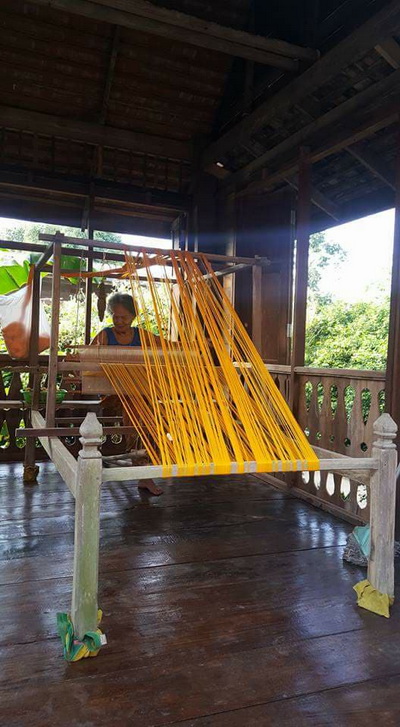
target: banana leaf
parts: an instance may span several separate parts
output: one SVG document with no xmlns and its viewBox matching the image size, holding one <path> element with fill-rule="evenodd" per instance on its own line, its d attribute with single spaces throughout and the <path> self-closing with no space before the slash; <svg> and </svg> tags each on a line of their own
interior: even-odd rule
<svg viewBox="0 0 400 727">
<path fill-rule="evenodd" d="M 17 290 L 27 284 L 30 265 L 28 259 L 21 264 L 15 263 L 8 265 L 4 265 L 0 267 L 0 294 L 4 295 Z"/>
</svg>

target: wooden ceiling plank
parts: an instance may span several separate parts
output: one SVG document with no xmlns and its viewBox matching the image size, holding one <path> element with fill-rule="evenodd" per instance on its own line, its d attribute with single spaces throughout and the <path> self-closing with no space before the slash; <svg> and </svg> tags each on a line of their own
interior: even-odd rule
<svg viewBox="0 0 400 727">
<path fill-rule="evenodd" d="M 370 114 L 365 122 L 353 130 L 341 130 L 335 133 L 321 145 L 311 150 L 311 161 L 315 163 L 334 154 L 339 152 L 356 143 L 366 138 L 397 121 L 399 116 L 399 108 L 397 102 L 383 106 L 374 114 Z M 254 193 L 259 193 L 273 188 L 278 184 L 287 178 L 292 176 L 297 173 L 298 165 L 298 160 L 295 154 L 292 159 L 287 162 L 284 167 L 250 184 L 240 192 L 236 193 L 239 197 Z"/>
<path fill-rule="evenodd" d="M 309 143 L 315 135 L 325 129 L 335 126 L 343 120 L 348 120 L 351 114 L 377 99 L 382 98 L 385 94 L 398 87 L 400 80 L 400 69 L 367 88 L 313 121 L 278 144 L 274 147 L 250 162 L 244 167 L 224 179 L 224 184 L 237 187 L 244 184 L 255 172 L 291 150 L 305 143 Z"/>
<path fill-rule="evenodd" d="M 340 207 L 313 186 L 311 187 L 311 200 L 314 205 L 326 213 L 331 217 L 340 223 L 341 215 Z M 298 192 L 298 179 L 297 176 L 293 178 L 285 178 L 285 181 L 294 189 Z"/>
<path fill-rule="evenodd" d="M 185 14 L 161 8 L 142 2 L 134 3 L 112 0 L 93 2 L 84 0 L 31 0 L 36 4 L 42 5 L 128 28 L 162 36 L 177 41 L 235 56 L 294 72 L 298 69 L 298 58 L 311 60 L 315 60 L 318 54 L 314 51 L 289 44 L 278 40 L 275 46 L 273 39 L 267 39 L 260 36 L 211 23 Z M 165 10 L 165 20 L 159 20 L 157 16 Z M 270 47 L 280 48 L 271 52 Z"/>
<path fill-rule="evenodd" d="M 396 69 L 400 69 L 400 46 L 394 38 L 390 37 L 384 41 L 380 44 L 375 46 L 375 50 L 387 61 L 392 68 Z"/>
<path fill-rule="evenodd" d="M 224 154 L 247 139 L 258 130 L 265 126 L 272 118 L 278 116 L 303 99 L 336 76 L 342 69 L 358 60 L 376 45 L 381 43 L 395 32 L 400 26 L 400 4 L 398 0 L 393 0 L 388 5 L 334 47 L 302 74 L 294 79 L 283 88 L 261 104 L 250 114 L 225 133 L 205 150 L 202 161 L 203 166 L 208 172 L 213 172 L 216 162 L 221 160 Z"/>
<path fill-rule="evenodd" d="M 356 159 L 375 176 L 377 177 L 393 190 L 396 190 L 395 179 L 395 174 L 391 172 L 386 163 L 381 161 L 378 157 L 369 150 L 365 149 L 364 145 L 358 144 L 346 147 L 346 151 L 354 158 Z"/>
<path fill-rule="evenodd" d="M 187 30 L 194 30 L 205 35 L 236 42 L 240 44 L 295 59 L 315 61 L 319 53 L 313 49 L 301 46 L 284 41 L 255 34 L 251 32 L 220 25 L 214 22 L 189 15 L 178 11 L 155 5 L 147 0 L 94 0 L 99 4 L 132 13 L 136 15 L 166 23 Z"/>
<path fill-rule="evenodd" d="M 111 47 L 105 82 L 102 104 L 99 120 L 101 124 L 105 124 L 112 85 L 114 77 L 116 63 L 120 44 L 120 26 L 115 26 L 113 30 Z"/>
<path fill-rule="evenodd" d="M 72 139 L 77 141 L 122 149 L 180 160 L 192 160 L 192 147 L 190 143 L 148 134 L 72 119 L 68 119 L 48 114 L 14 108 L 9 106 L 0 106 L 0 127 Z"/>
</svg>

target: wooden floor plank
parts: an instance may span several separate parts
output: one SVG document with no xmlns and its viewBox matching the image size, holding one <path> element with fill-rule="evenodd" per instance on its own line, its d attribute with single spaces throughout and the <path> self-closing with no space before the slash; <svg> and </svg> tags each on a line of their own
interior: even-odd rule
<svg viewBox="0 0 400 727">
<path fill-rule="evenodd" d="M 309 727 L 383 727 L 398 727 L 400 723 L 400 707 L 399 676 L 384 679 L 368 680 L 359 684 L 333 689 L 323 690 L 319 693 L 308 696 L 271 702 L 256 707 L 226 712 L 202 718 L 171 724 L 170 727 Z"/>
<path fill-rule="evenodd" d="M 251 476 L 163 482 L 165 493 L 160 499 L 149 499 L 128 483 L 105 485 L 102 495 L 100 601 L 109 643 L 96 658 L 69 666 L 63 659 L 55 628 L 56 610 L 68 610 L 71 594 L 74 502 L 50 464 L 43 465 L 38 486 L 27 490 L 20 481 L 21 466 L 0 467 L 0 721 L 8 727 L 106 726 L 169 727 L 301 727 L 305 725 L 399 725 L 400 627 L 396 603 L 390 621 L 357 608 L 351 585 L 366 575 L 364 570 L 342 563 L 342 549 L 351 527 L 256 480 Z"/>
<path fill-rule="evenodd" d="M 19 723 L 14 719 L 26 719 L 26 705 L 30 705 L 30 726 L 37 727 L 47 723 L 50 710 L 57 715 L 57 725 L 75 724 L 77 705 L 85 717 L 85 724 L 101 726 L 109 724 L 112 713 L 112 724 L 133 724 L 138 727 L 160 727 L 175 722 L 316 693 L 373 679 L 400 675 L 400 650 L 393 650 L 393 634 L 363 630 L 314 639 L 281 643 L 266 647 L 225 654 L 194 654 L 189 662 L 187 651 L 180 657 L 176 654 L 168 661 L 156 659 L 141 666 L 134 657 L 120 658 L 118 671 L 111 671 L 112 651 L 105 657 L 91 661 L 89 666 L 84 662 L 47 673 L 44 665 L 52 650 L 48 648 L 33 659 L 31 665 L 36 676 L 21 682 L 16 678 L 19 668 L 18 660 L 7 659 L 12 665 L 9 676 L 13 688 L 1 692 L 1 707 L 6 725 Z M 66 699 L 65 694 L 70 689 L 73 699 Z M 114 662 L 119 653 L 117 645 L 114 652 Z"/>
</svg>

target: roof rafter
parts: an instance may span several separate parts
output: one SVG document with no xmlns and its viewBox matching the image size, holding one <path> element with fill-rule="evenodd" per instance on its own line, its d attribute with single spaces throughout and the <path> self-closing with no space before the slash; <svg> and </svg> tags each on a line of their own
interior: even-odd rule
<svg viewBox="0 0 400 727">
<path fill-rule="evenodd" d="M 272 119 L 296 104 L 333 78 L 345 67 L 355 62 L 375 46 L 381 43 L 395 32 L 400 26 L 400 4 L 398 0 L 393 0 L 388 5 L 334 47 L 308 69 L 267 100 L 262 103 L 250 114 L 225 133 L 205 150 L 202 161 L 204 169 L 214 174 L 216 164 L 231 149 L 236 145 L 240 145 L 244 140 L 266 125 Z"/>
<path fill-rule="evenodd" d="M 390 37 L 384 41 L 380 44 L 375 46 L 375 50 L 395 69 L 400 68 L 400 46 L 394 38 Z"/>
<path fill-rule="evenodd" d="M 377 177 L 393 190 L 396 190 L 394 169 L 393 171 L 373 153 L 365 148 L 365 146 L 361 144 L 358 144 L 346 147 L 346 151 L 357 160 L 376 177 Z"/>
<path fill-rule="evenodd" d="M 284 158 L 286 154 L 304 143 L 310 143 L 317 134 L 335 126 L 343 120 L 348 121 L 352 114 L 376 100 L 376 98 L 382 98 L 393 90 L 397 90 L 400 80 L 400 70 L 393 71 L 390 75 L 375 83 L 313 121 L 258 157 L 236 172 L 224 177 L 223 184 L 239 186 L 244 185 L 256 171 L 263 168 L 280 157 Z"/>
<path fill-rule="evenodd" d="M 120 36 L 120 26 L 115 26 L 113 30 L 110 54 L 106 76 L 101 110 L 99 119 L 101 124 L 105 124 L 112 85 L 117 58 L 119 48 Z"/>
<path fill-rule="evenodd" d="M 13 129 L 71 139 L 96 145 L 129 150 L 140 153 L 180 160 L 192 160 L 192 143 L 147 134 L 73 119 L 68 119 L 52 115 L 5 106 L 0 106 L 0 127 Z"/>
<path fill-rule="evenodd" d="M 341 214 L 340 207 L 312 185 L 311 192 L 311 202 L 317 207 L 323 211 L 335 220 L 339 222 L 341 219 Z M 299 185 L 297 176 L 293 178 L 285 178 L 285 181 L 294 189 L 298 192 Z"/>
<path fill-rule="evenodd" d="M 36 4 L 47 6 L 113 24 L 150 33 L 178 41 L 213 50 L 230 55 L 240 57 L 260 63 L 273 66 L 294 72 L 298 70 L 298 60 L 315 61 L 319 53 L 313 50 L 278 40 L 258 36 L 248 32 L 227 27 L 176 11 L 154 5 L 144 0 L 73 0 L 30 0 Z"/>
<path fill-rule="evenodd" d="M 352 128 L 336 130 L 320 144 L 311 149 L 311 161 L 315 163 L 352 145 L 370 136 L 376 132 L 398 121 L 399 115 L 398 102 L 390 102 L 381 107 L 375 113 L 366 113 L 363 121 L 356 119 Z M 293 155 L 281 168 L 248 185 L 244 190 L 238 192 L 238 196 L 261 192 L 272 189 L 285 179 L 295 174 L 298 168 L 298 155 L 295 149 Z"/>
</svg>

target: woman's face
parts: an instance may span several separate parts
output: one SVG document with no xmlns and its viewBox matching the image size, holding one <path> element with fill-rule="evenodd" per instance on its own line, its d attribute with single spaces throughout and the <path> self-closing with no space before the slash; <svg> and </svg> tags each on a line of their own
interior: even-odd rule
<svg viewBox="0 0 400 727">
<path fill-rule="evenodd" d="M 135 316 L 130 313 L 123 305 L 118 304 L 113 307 L 112 313 L 112 318 L 114 327 L 118 333 L 123 333 L 128 332 L 132 325 Z"/>
</svg>

